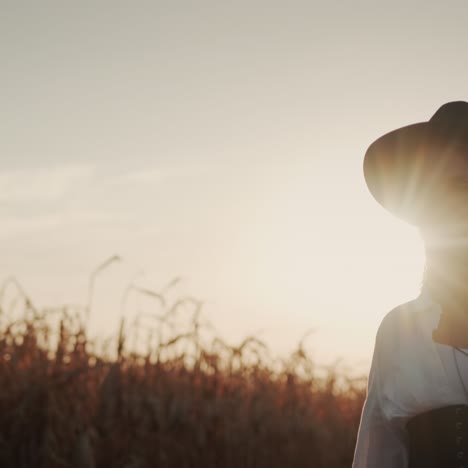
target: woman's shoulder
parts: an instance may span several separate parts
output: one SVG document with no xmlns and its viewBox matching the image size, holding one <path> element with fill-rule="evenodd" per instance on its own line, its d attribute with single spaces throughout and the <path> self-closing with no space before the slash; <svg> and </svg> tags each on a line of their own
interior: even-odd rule
<svg viewBox="0 0 468 468">
<path fill-rule="evenodd" d="M 425 317 L 423 312 L 427 308 L 428 304 L 423 297 L 419 296 L 416 298 L 411 300 L 397 305 L 387 312 L 382 319 L 377 332 L 377 337 L 390 336 L 414 335 L 421 326 Z"/>
</svg>

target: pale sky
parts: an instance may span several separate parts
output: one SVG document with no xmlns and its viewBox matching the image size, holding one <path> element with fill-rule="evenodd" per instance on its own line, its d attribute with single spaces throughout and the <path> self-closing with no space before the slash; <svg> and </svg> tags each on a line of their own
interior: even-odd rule
<svg viewBox="0 0 468 468">
<path fill-rule="evenodd" d="M 122 292 L 137 272 L 144 271 L 137 284 L 157 291 L 179 274 L 184 279 L 171 290 L 173 299 L 188 294 L 205 300 L 204 313 L 228 341 L 234 344 L 256 331 L 275 353 L 288 353 L 308 329 L 317 329 L 305 346 L 321 364 L 340 357 L 352 365 L 368 367 L 378 325 L 389 309 L 418 295 L 423 265 L 423 250 L 415 229 L 393 217 L 377 204 L 367 190 L 361 169 L 365 149 L 379 136 L 400 126 L 429 119 L 443 102 L 468 99 L 468 63 L 466 59 L 468 5 L 467 1 L 320 2 L 310 1 L 135 1 L 25 2 L 0 0 L 0 54 L 1 62 L 0 149 L 1 279 L 14 274 L 39 306 L 86 302 L 89 272 L 114 253 L 124 260 L 111 266 L 96 281 L 94 324 L 95 331 L 116 329 Z M 145 301 L 142 307 L 153 312 L 155 303 Z M 128 310 L 135 309 L 137 300 L 129 298 Z"/>
</svg>

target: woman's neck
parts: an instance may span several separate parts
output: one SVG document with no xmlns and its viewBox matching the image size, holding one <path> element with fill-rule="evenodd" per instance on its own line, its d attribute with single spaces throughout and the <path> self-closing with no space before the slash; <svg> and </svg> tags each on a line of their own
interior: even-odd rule
<svg viewBox="0 0 468 468">
<path fill-rule="evenodd" d="M 444 239 L 432 237 L 426 239 L 425 245 L 426 255 L 426 264 L 423 282 L 423 288 L 441 305 L 444 310 L 458 312 L 468 313 L 468 237 L 459 236 L 456 238 Z"/>
</svg>

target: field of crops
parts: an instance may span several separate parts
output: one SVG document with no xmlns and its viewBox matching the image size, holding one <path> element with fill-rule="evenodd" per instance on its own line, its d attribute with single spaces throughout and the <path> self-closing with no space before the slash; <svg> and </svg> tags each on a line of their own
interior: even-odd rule
<svg viewBox="0 0 468 468">
<path fill-rule="evenodd" d="M 67 307 L 38 310 L 16 281 L 22 313 L 14 319 L 5 306 L 0 312 L 0 466 L 20 468 L 162 467 L 179 468 L 199 467 L 208 468 L 350 468 L 361 409 L 365 395 L 365 378 L 353 379 L 331 367 L 323 374 L 307 354 L 301 341 L 293 355 L 282 359 L 273 359 L 265 345 L 257 337 L 248 337 L 237 346 L 230 346 L 217 336 L 210 335 L 196 301 L 189 297 L 166 305 L 165 313 L 154 317 L 137 316 L 130 325 L 122 319 L 119 335 L 100 344 L 87 338 L 86 326 L 89 310 Z M 182 324 L 176 320 L 180 307 L 190 307 L 194 310 L 188 323 Z M 144 345 L 144 350 L 134 351 L 132 341 Z"/>
</svg>

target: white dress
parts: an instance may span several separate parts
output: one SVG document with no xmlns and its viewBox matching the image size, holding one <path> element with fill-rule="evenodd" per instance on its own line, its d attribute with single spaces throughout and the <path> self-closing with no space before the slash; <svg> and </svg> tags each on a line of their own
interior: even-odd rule
<svg viewBox="0 0 468 468">
<path fill-rule="evenodd" d="M 468 397 L 465 392 L 464 385 L 468 390 L 468 356 L 452 346 L 437 343 L 432 340 L 432 332 L 438 326 L 441 308 L 428 294 L 423 292 L 414 300 L 396 307 L 385 315 L 377 331 L 373 356 L 369 375 L 366 400 L 363 407 L 354 455 L 352 468 L 408 468 L 408 436 L 405 425 L 411 417 L 429 410 L 455 404 L 468 404 Z"/>
</svg>

